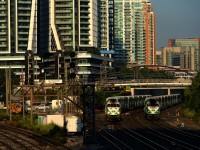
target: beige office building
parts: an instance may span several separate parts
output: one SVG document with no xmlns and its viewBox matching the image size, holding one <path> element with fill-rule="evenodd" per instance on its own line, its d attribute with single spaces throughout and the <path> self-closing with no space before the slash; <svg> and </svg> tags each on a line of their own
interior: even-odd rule
<svg viewBox="0 0 200 150">
<path fill-rule="evenodd" d="M 175 68 L 190 69 L 192 71 L 196 70 L 195 69 L 195 48 L 193 47 L 188 46 L 186 47 L 163 47 L 161 51 L 161 65 L 175 67 Z"/>
</svg>

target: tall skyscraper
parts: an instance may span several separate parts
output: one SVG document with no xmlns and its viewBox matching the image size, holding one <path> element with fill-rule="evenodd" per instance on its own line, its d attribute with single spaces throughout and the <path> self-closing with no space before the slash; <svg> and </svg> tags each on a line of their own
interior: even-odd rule
<svg viewBox="0 0 200 150">
<path fill-rule="evenodd" d="M 153 11 L 151 3 L 147 0 L 110 0 L 106 1 L 104 0 L 100 0 L 101 4 L 100 6 L 101 18 L 101 49 L 114 49 L 115 53 L 113 56 L 116 66 L 119 64 L 155 64 L 156 57 L 156 53 L 155 46 L 156 48 L 155 29 L 155 15 Z M 109 42 L 107 41 L 109 38 Z"/>
</svg>

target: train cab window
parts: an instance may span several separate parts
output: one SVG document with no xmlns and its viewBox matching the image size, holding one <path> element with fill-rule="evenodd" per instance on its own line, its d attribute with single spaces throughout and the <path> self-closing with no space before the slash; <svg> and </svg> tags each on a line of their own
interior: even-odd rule
<svg viewBox="0 0 200 150">
<path fill-rule="evenodd" d="M 107 104 L 107 107 L 111 107 L 111 104 Z"/>
<path fill-rule="evenodd" d="M 120 105 L 118 104 L 114 104 L 117 106 L 115 107 L 120 107 Z"/>
<path fill-rule="evenodd" d="M 117 104 L 107 104 L 107 107 L 119 107 L 121 105 Z"/>
</svg>

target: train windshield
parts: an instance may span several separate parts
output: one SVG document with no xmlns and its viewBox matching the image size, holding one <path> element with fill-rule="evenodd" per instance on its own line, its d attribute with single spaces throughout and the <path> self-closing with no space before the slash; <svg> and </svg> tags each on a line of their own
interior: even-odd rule
<svg viewBox="0 0 200 150">
<path fill-rule="evenodd" d="M 154 99 L 150 99 L 147 104 L 147 106 L 158 106 L 159 105 L 157 101 Z"/>
<path fill-rule="evenodd" d="M 107 107 L 119 107 L 119 104 L 107 104 Z"/>
</svg>

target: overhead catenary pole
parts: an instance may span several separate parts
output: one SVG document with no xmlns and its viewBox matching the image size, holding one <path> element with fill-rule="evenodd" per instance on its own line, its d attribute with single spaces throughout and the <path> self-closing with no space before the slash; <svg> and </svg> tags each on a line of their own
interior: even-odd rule
<svg viewBox="0 0 200 150">
<path fill-rule="evenodd" d="M 22 77 L 21 75 L 22 79 L 22 96 L 23 110 L 23 120 L 25 117 L 25 108 L 24 95 L 24 79 L 23 66 L 22 68 Z"/>
<path fill-rule="evenodd" d="M 9 83 L 8 85 L 9 89 L 9 96 L 8 96 L 10 100 L 9 99 L 10 103 L 10 121 L 12 121 L 12 102 L 11 98 L 12 100 L 11 91 L 11 69 L 9 66 L 9 72 L 8 70 L 9 74 L 8 72 L 9 80 L 8 79 Z"/>
<path fill-rule="evenodd" d="M 33 87 L 31 87 L 31 101 L 30 99 L 31 107 L 31 117 L 30 122 L 32 125 L 33 119 L 33 108 L 32 110 L 33 104 Z"/>
<path fill-rule="evenodd" d="M 95 85 L 92 85 L 92 96 L 93 108 L 92 113 L 93 111 L 93 139 L 95 141 L 93 141 L 95 145 L 96 141 L 96 130 L 95 126 L 96 126 L 95 122 L 96 118 L 95 113 Z"/>
<path fill-rule="evenodd" d="M 6 114 L 9 115 L 8 110 L 8 98 L 9 94 L 8 96 L 9 92 L 8 91 L 9 89 L 8 82 L 9 84 L 8 79 L 9 81 L 8 76 L 8 69 L 6 67 L 5 71 L 6 79 Z"/>
</svg>

